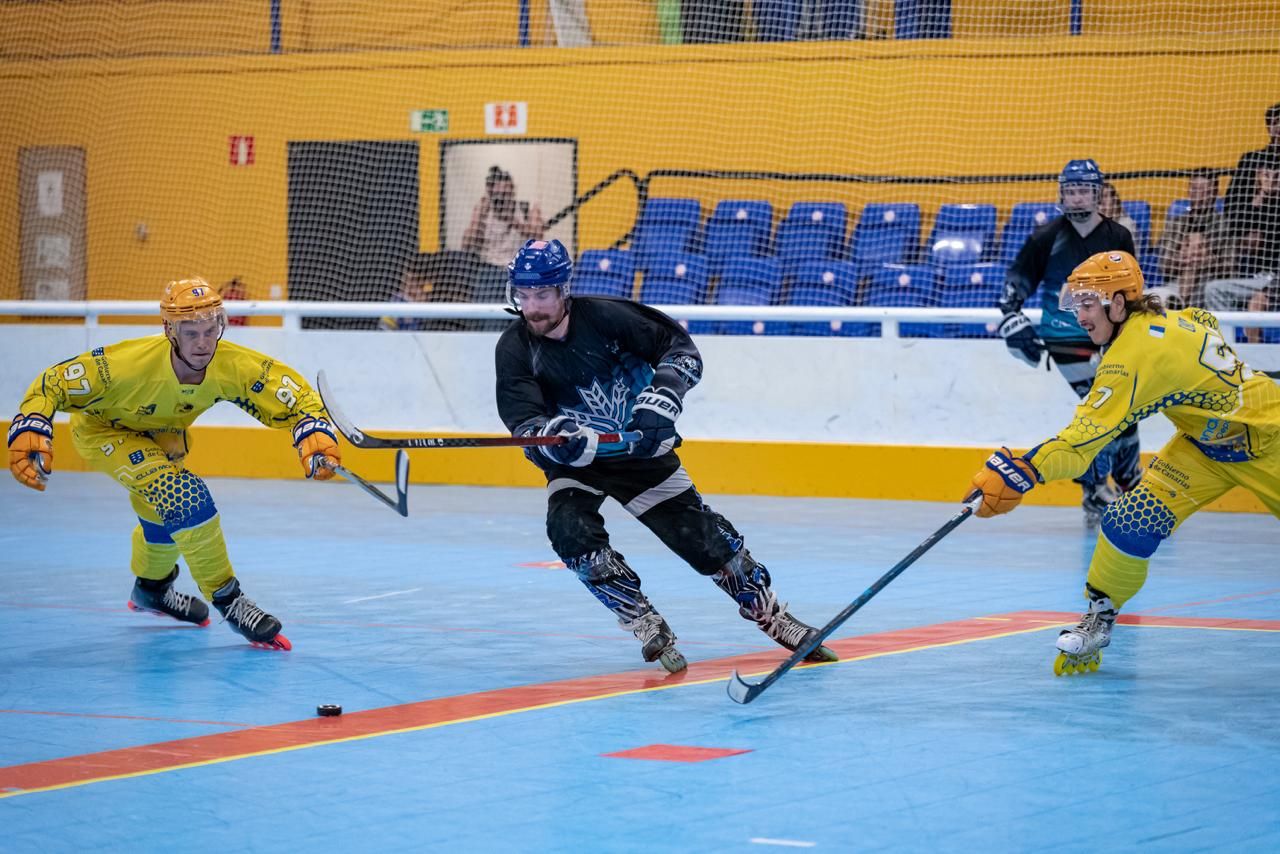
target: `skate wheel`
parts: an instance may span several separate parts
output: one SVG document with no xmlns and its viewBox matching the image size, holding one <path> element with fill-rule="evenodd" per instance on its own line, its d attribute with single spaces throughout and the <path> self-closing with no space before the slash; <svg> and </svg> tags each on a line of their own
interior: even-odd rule
<svg viewBox="0 0 1280 854">
<path fill-rule="evenodd" d="M 288 651 L 292 649 L 291 642 L 282 634 L 277 634 L 271 641 L 263 642 L 251 641 L 250 645 L 254 647 L 267 650 Z"/>
<path fill-rule="evenodd" d="M 1053 665 L 1053 671 L 1056 676 L 1061 676 L 1070 673 L 1065 653 L 1059 653 L 1055 659 Z"/>
<path fill-rule="evenodd" d="M 669 673 L 676 673 L 687 669 L 687 661 L 681 653 L 674 646 L 664 650 L 659 657 L 659 661 Z"/>
</svg>

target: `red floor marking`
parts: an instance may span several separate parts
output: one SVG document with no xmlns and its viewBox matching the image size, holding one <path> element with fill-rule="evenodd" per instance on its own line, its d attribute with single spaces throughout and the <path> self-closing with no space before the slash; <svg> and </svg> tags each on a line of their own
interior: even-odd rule
<svg viewBox="0 0 1280 854">
<path fill-rule="evenodd" d="M 602 754 L 606 758 L 621 758 L 693 763 L 753 752 L 746 749 L 729 749 L 656 744 L 618 752 Z"/>
<path fill-rule="evenodd" d="M 745 675 L 766 674 L 784 659 L 787 651 L 781 649 L 692 663 L 686 672 L 668 675 L 655 668 L 494 690 L 348 713 L 340 717 L 315 718 L 0 768 L 0 798 L 31 791 L 76 785 L 404 731 L 431 728 L 493 716 L 630 693 L 723 680 L 735 669 Z M 1025 611 L 827 641 L 827 645 L 847 661 L 1043 630 L 1076 622 L 1079 615 L 1065 612 Z M 1156 617 L 1121 615 L 1121 623 L 1148 626 L 1280 631 L 1280 621 Z"/>
<path fill-rule="evenodd" d="M 67 712 L 5 709 L 0 709 L 0 714 L 12 714 L 46 716 L 72 717 L 96 719 L 113 719 L 190 724 L 245 728 L 253 725 L 242 722 L 235 722 L 177 719 L 126 715 L 115 715 Z"/>
</svg>

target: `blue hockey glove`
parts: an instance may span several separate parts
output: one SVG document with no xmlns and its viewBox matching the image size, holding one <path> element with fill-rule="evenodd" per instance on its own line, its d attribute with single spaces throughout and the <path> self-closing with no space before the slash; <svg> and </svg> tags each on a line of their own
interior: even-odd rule
<svg viewBox="0 0 1280 854">
<path fill-rule="evenodd" d="M 568 416 L 557 416 L 546 423 L 539 432 L 539 436 L 562 436 L 567 438 L 566 442 L 560 445 L 540 446 L 536 450 L 553 463 L 574 467 L 583 467 L 591 464 L 596 454 L 599 436 L 596 432 L 579 424 Z"/>
<path fill-rule="evenodd" d="M 658 457 L 672 450 L 679 438 L 675 429 L 675 422 L 681 411 L 680 402 L 674 393 L 666 389 L 649 386 L 637 396 L 626 430 L 641 432 L 641 440 L 632 444 L 629 454 L 639 457 Z"/>
<path fill-rule="evenodd" d="M 1013 312 L 1005 315 L 997 330 L 1004 340 L 1012 355 L 1033 367 L 1038 367 L 1045 348 L 1043 343 L 1036 334 L 1035 329 L 1030 320 L 1021 312 Z"/>
</svg>

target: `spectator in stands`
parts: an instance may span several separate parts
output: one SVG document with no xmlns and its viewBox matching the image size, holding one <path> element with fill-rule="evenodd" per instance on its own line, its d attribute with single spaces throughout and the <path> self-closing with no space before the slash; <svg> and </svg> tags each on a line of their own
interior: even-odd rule
<svg viewBox="0 0 1280 854">
<path fill-rule="evenodd" d="M 1265 119 L 1270 139 L 1267 147 L 1246 153 L 1240 158 L 1224 200 L 1228 247 L 1228 278 L 1211 282 L 1206 287 L 1206 307 L 1220 312 L 1246 308 L 1254 294 L 1270 286 L 1280 274 L 1280 102 L 1266 110 Z"/>
<path fill-rule="evenodd" d="M 1192 306 L 1203 306 L 1205 302 L 1205 284 L 1213 278 L 1219 262 L 1213 247 L 1212 235 L 1205 231 L 1183 231 L 1172 248 L 1175 259 L 1170 265 L 1177 273 L 1165 279 L 1163 286 L 1146 289 L 1148 293 L 1160 296 L 1163 304 L 1170 309 L 1180 309 Z M 1162 241 L 1162 251 L 1166 244 Z"/>
<path fill-rule="evenodd" d="M 1121 199 L 1115 186 L 1110 182 L 1104 182 L 1098 207 L 1098 212 L 1103 216 L 1109 218 L 1129 231 L 1136 244 L 1138 240 L 1138 228 L 1136 222 L 1129 216 L 1124 211 Z"/>
<path fill-rule="evenodd" d="M 505 266 L 527 240 L 542 238 L 545 227 L 538 205 L 517 199 L 514 182 L 510 173 L 495 165 L 490 168 L 485 181 L 485 194 L 476 205 L 462 241 L 462 249 L 476 253 L 485 263 L 500 269 L 503 283 L 502 293 L 497 301 L 505 301 Z"/>
<path fill-rule="evenodd" d="M 1277 277 L 1270 285 L 1256 292 L 1251 298 L 1247 306 L 1248 311 L 1271 311 L 1280 312 L 1280 277 Z M 1266 334 L 1261 328 L 1255 327 L 1244 328 L 1246 340 L 1251 343 L 1263 342 Z"/>
<path fill-rule="evenodd" d="M 1253 193 L 1247 206 L 1237 207 L 1235 217 L 1228 213 L 1228 223 L 1232 233 L 1231 267 L 1235 269 L 1233 277 L 1210 282 L 1206 286 L 1206 307 L 1216 311 L 1238 310 L 1246 307 L 1255 293 L 1272 285 L 1280 274 L 1280 159 L 1271 163 L 1263 162 L 1254 168 Z"/>
<path fill-rule="evenodd" d="M 1165 281 L 1172 282 L 1182 276 L 1181 266 L 1187 235 L 1197 233 L 1204 235 L 1204 250 L 1209 256 L 1209 264 L 1200 271 L 1208 279 L 1217 278 L 1225 273 L 1222 267 L 1222 244 L 1225 238 L 1225 216 L 1217 209 L 1218 185 L 1216 173 L 1208 167 L 1201 167 L 1192 171 L 1189 178 L 1187 196 L 1189 207 L 1184 214 L 1171 222 L 1166 222 L 1158 248 L 1159 268 Z M 1190 304 L 1203 305 L 1203 301 Z"/>
<path fill-rule="evenodd" d="M 1241 156 L 1224 199 L 1225 212 L 1233 228 L 1245 231 L 1250 230 L 1252 223 L 1249 208 L 1253 206 L 1253 201 L 1258 190 L 1257 173 L 1260 166 L 1275 169 L 1280 165 L 1280 102 L 1269 107 L 1265 115 L 1265 122 L 1269 137 L 1269 144 L 1262 149 L 1247 152 Z"/>
</svg>

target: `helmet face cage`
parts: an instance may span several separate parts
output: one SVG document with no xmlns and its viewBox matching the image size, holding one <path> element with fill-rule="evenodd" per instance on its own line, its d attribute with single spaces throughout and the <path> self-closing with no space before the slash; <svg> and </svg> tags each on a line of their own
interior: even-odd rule
<svg viewBox="0 0 1280 854">
<path fill-rule="evenodd" d="M 1059 308 L 1065 311 L 1075 312 L 1093 300 L 1108 307 L 1115 299 L 1138 299 L 1142 296 L 1144 283 L 1141 270 L 1136 260 L 1126 252 L 1104 252 L 1092 256 L 1076 268 L 1068 278 L 1059 295 Z"/>
<path fill-rule="evenodd" d="M 516 312 L 521 310 L 520 289 L 558 288 L 563 299 L 570 299 L 573 263 L 568 251 L 559 240 L 528 240 L 508 266 L 507 301 Z"/>
<path fill-rule="evenodd" d="M 1059 201 L 1067 217 L 1074 221 L 1085 221 L 1098 210 L 1105 178 L 1094 160 L 1070 160 L 1063 169 L 1059 177 Z M 1078 187 L 1082 185 L 1091 189 L 1091 201 L 1082 206 L 1078 204 L 1069 205 L 1066 196 L 1068 187 Z"/>
<path fill-rule="evenodd" d="M 203 279 L 197 277 L 172 282 L 166 287 L 160 303 L 162 321 L 166 336 L 177 346 L 182 325 L 186 323 L 200 323 L 213 320 L 217 323 L 217 339 L 221 339 L 227 325 L 227 316 L 220 296 L 216 290 Z"/>
</svg>

